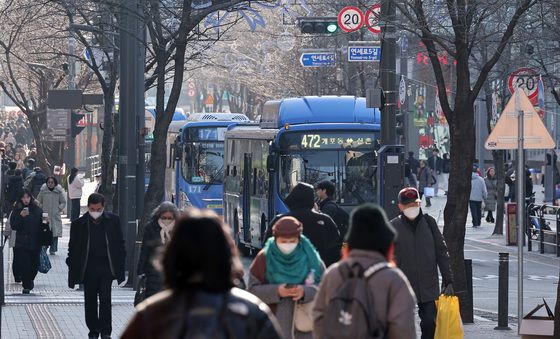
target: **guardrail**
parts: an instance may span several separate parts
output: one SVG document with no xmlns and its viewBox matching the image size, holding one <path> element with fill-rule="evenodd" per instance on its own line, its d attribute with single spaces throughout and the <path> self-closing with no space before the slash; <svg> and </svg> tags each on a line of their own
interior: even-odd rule
<svg viewBox="0 0 560 339">
<path fill-rule="evenodd" d="M 95 155 L 93 156 L 87 157 L 88 165 L 89 163 L 89 168 L 90 180 L 93 182 L 96 175 L 101 174 L 101 162 L 100 155 Z"/>
<path fill-rule="evenodd" d="M 538 242 L 539 246 L 539 251 L 541 254 L 545 253 L 545 245 L 553 246 L 557 257 L 560 257 L 560 207 L 558 206 L 549 205 L 529 204 L 527 208 L 526 217 L 526 231 L 528 242 L 528 251 L 532 251 L 532 242 Z M 555 231 L 551 226 L 551 225 L 555 226 Z"/>
</svg>

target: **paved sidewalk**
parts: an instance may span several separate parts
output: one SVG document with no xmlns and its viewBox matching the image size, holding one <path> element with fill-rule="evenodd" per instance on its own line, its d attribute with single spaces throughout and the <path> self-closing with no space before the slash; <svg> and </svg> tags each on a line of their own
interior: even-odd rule
<svg viewBox="0 0 560 339">
<path fill-rule="evenodd" d="M 68 219 L 63 219 L 63 237 L 59 239 L 58 251 L 56 255 L 49 257 L 53 268 L 46 274 L 38 273 L 35 283 L 35 287 L 30 295 L 23 295 L 21 284 L 15 283 L 11 271 L 11 265 L 13 253 L 7 246 L 4 250 L 4 271 L 6 304 L 2 309 L 2 325 L 1 330 L 2 338 L 17 339 L 24 339 L 45 338 L 52 339 L 63 338 L 70 339 L 87 337 L 88 331 L 85 322 L 83 299 L 83 292 L 67 288 L 67 267 L 65 263 L 67 253 L 70 224 Z M 133 289 L 118 287 L 115 281 L 112 289 L 113 337 L 119 338 L 134 311 L 133 303 L 134 293 Z M 86 205 L 87 197 L 93 190 L 95 186 L 90 183 L 86 183 L 82 205 Z"/>
</svg>

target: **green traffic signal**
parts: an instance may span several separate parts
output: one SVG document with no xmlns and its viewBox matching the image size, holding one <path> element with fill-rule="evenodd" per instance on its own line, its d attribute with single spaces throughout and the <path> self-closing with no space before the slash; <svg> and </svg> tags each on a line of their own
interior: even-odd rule
<svg viewBox="0 0 560 339">
<path fill-rule="evenodd" d="M 329 33 L 336 33 L 338 29 L 338 24 L 336 23 L 328 23 L 326 27 L 326 31 Z"/>
<path fill-rule="evenodd" d="M 299 24 L 301 33 L 306 34 L 332 34 L 337 32 L 339 27 L 338 26 L 337 19 L 334 17 L 303 17 L 299 19 Z"/>
</svg>

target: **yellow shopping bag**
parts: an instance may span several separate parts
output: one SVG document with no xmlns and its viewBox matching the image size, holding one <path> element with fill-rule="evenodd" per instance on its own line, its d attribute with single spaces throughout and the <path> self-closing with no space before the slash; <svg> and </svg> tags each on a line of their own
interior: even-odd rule
<svg viewBox="0 0 560 339">
<path fill-rule="evenodd" d="M 455 296 L 446 296 L 442 294 L 436 302 L 437 311 L 436 322 L 436 327 L 434 339 L 463 339 L 464 335 L 461 317 L 460 316 L 459 299 Z"/>
</svg>

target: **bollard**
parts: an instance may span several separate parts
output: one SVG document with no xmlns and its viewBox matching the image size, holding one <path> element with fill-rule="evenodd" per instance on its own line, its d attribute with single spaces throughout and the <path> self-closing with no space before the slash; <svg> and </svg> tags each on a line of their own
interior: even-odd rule
<svg viewBox="0 0 560 339">
<path fill-rule="evenodd" d="M 472 267 L 472 260 L 470 259 L 465 259 L 464 261 L 467 286 L 467 290 L 468 294 L 467 298 L 469 299 L 469 304 L 471 308 L 467 315 L 466 314 L 463 318 L 463 322 L 466 323 L 474 323 L 474 315 L 473 294 L 473 290 Z"/>
<path fill-rule="evenodd" d="M 498 325 L 494 330 L 512 330 L 508 325 L 508 297 L 509 289 L 508 291 L 509 268 L 509 253 L 499 253 L 499 268 L 498 291 Z"/>
</svg>

